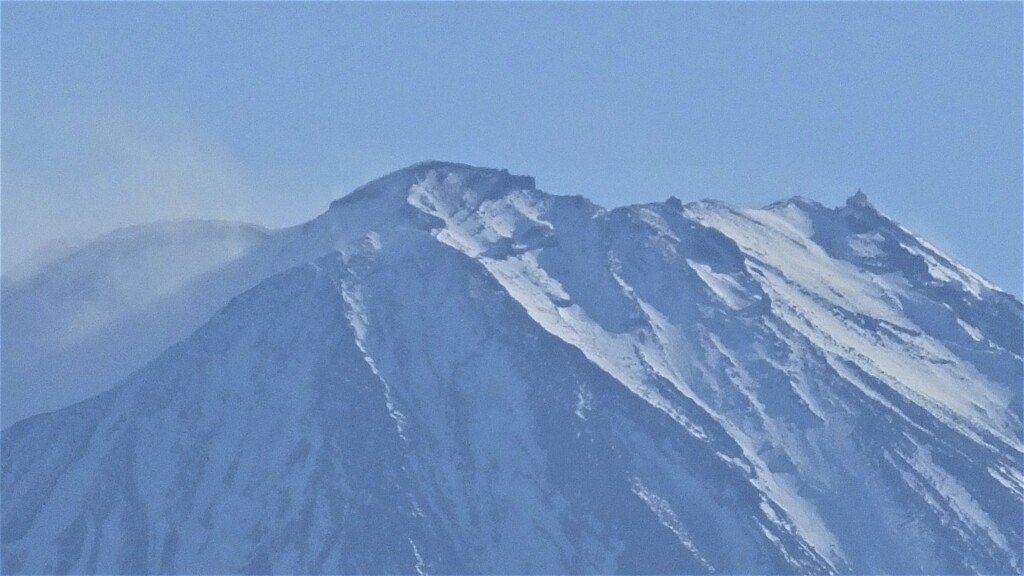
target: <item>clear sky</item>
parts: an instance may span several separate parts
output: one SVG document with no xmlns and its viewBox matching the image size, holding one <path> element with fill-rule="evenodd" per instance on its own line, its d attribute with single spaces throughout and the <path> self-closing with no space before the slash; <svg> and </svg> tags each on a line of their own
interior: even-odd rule
<svg viewBox="0 0 1024 576">
<path fill-rule="evenodd" d="M 533 175 L 547 192 L 585 195 L 606 206 L 657 200 L 713 198 L 751 207 L 799 194 L 836 206 L 860 187 L 884 211 L 1019 297 L 1022 283 L 1022 3 L 601 3 L 473 4 L 189 3 L 2 3 L 2 236 L 5 267 L 54 237 L 94 235 L 124 224 L 166 218 L 205 217 L 249 220 L 272 226 L 299 223 L 325 210 L 331 200 L 386 172 L 427 158 L 457 161 Z"/>
</svg>

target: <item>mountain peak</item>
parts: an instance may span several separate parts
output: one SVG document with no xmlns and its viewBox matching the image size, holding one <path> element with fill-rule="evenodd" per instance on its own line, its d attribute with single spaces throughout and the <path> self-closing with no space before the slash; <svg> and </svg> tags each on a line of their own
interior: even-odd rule
<svg viewBox="0 0 1024 576">
<path fill-rule="evenodd" d="M 349 204 L 363 199 L 398 196 L 404 201 L 413 186 L 430 181 L 453 184 L 457 182 L 460 188 L 471 188 L 486 196 L 496 196 L 515 190 L 536 190 L 536 180 L 530 176 L 510 174 L 508 170 L 473 166 L 461 163 L 433 160 L 429 160 L 416 163 L 369 182 L 331 204 L 332 208 L 338 205 Z"/>
<path fill-rule="evenodd" d="M 824 207 L 819 202 L 804 196 L 796 195 L 771 203 L 764 207 L 766 210 L 777 210 L 791 207 L 795 207 L 804 211 L 821 209 Z"/>
<path fill-rule="evenodd" d="M 857 192 L 846 200 L 846 206 L 849 208 L 859 208 L 868 209 L 872 211 L 877 211 L 873 205 L 869 200 L 866 194 L 859 188 L 858 188 Z"/>
</svg>

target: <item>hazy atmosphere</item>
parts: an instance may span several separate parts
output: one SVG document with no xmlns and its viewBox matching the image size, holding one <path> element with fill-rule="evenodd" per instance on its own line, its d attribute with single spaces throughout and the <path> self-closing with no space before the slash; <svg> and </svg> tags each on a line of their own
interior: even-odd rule
<svg viewBox="0 0 1024 576">
<path fill-rule="evenodd" d="M 1024 563 L 1024 311 L 1022 301 L 1022 3 L 660 2 L 656 3 L 2 2 L 2 278 L 0 294 L 0 574 L 1020 574 Z"/>
<path fill-rule="evenodd" d="M 584 194 L 607 207 L 677 196 L 685 201 L 709 197 L 751 207 L 800 194 L 834 206 L 861 187 L 882 210 L 1016 295 L 1022 294 L 1021 4 L 1003 3 L 701 4 L 246 4 L 138 3 L 112 4 L 4 3 L 2 18 L 2 239 L 5 270 L 56 237 L 89 237 L 135 222 L 198 217 L 249 221 L 269 226 L 297 224 L 325 210 L 329 202 L 374 177 L 424 159 L 450 160 L 534 175 L 542 189 L 557 194 Z"/>
</svg>

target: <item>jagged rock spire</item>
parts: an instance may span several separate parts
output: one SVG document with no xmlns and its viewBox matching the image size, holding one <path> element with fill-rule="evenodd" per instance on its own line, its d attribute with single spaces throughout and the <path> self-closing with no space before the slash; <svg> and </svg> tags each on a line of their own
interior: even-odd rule
<svg viewBox="0 0 1024 576">
<path fill-rule="evenodd" d="M 875 210 L 874 206 L 869 200 L 866 194 L 859 187 L 857 192 L 852 196 L 847 199 L 846 203 L 847 207 L 854 208 L 865 208 Z"/>
</svg>

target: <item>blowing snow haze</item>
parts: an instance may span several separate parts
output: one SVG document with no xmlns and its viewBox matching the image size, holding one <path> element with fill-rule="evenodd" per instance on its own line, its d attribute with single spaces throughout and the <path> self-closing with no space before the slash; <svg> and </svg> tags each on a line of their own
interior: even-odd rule
<svg viewBox="0 0 1024 576">
<path fill-rule="evenodd" d="M 1021 573 L 1024 541 L 1024 428 L 1022 424 L 1022 304 L 881 213 L 860 192 L 836 208 L 797 196 L 756 210 L 713 201 L 652 203 L 605 209 L 583 197 L 546 194 L 530 177 L 458 164 L 429 161 L 386 175 L 337 200 L 320 216 L 299 226 L 275 230 L 239 223 L 200 221 L 134 226 L 77 246 L 2 287 L 2 572 L 359 573 Z"/>
</svg>

